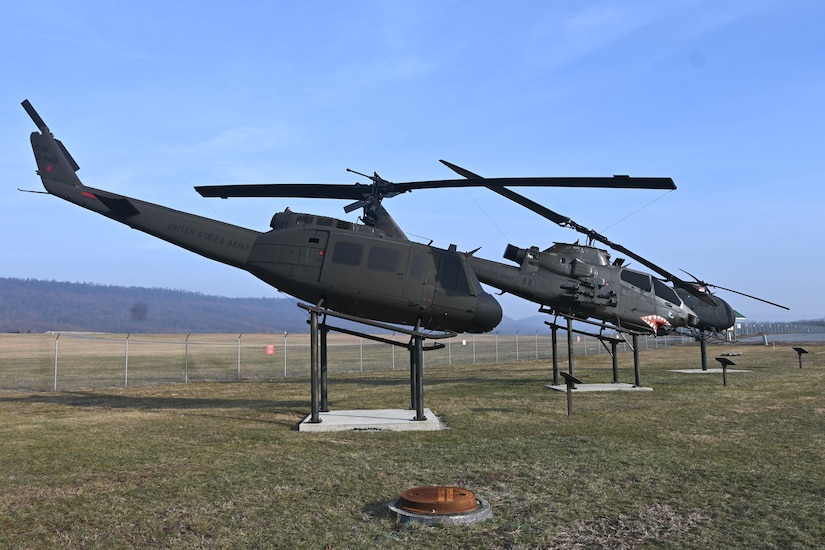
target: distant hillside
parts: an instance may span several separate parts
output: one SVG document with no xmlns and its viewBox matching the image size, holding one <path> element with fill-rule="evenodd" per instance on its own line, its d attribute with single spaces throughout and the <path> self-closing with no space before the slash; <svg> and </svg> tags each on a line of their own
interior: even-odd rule
<svg viewBox="0 0 825 550">
<path fill-rule="evenodd" d="M 125 287 L 80 283 L 0 278 L 0 331 L 38 332 L 51 331 L 91 331 L 133 333 L 215 333 L 236 332 L 241 333 L 308 332 L 307 314 L 295 305 L 295 301 L 284 298 L 227 298 L 184 291 L 155 288 Z"/>
<path fill-rule="evenodd" d="M 187 291 L 156 288 L 130 287 L 0 277 L 0 332 L 80 331 L 126 333 L 188 333 L 308 333 L 307 312 L 296 306 L 296 300 L 289 298 L 231 298 L 207 295 Z M 495 331 L 503 334 L 530 333 L 548 330 L 544 323 L 548 316 L 537 315 L 518 321 L 505 317 Z M 329 322 L 336 326 L 363 330 L 363 325 L 336 320 Z M 366 329 L 369 333 L 382 332 L 376 329 Z"/>
</svg>

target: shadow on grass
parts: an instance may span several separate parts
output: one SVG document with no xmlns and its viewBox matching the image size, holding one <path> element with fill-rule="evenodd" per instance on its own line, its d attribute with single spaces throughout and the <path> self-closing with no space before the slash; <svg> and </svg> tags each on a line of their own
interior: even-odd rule
<svg viewBox="0 0 825 550">
<path fill-rule="evenodd" d="M 155 396 L 145 397 L 78 391 L 79 392 L 38 394 L 23 396 L 0 397 L 0 403 L 17 404 L 46 404 L 88 408 L 93 407 L 120 409 L 160 410 L 165 409 L 189 410 L 204 409 L 287 409 L 291 412 L 299 414 L 298 410 L 306 407 L 306 400 L 292 400 L 284 401 L 252 399 L 203 398 L 179 397 L 161 397 Z"/>
<path fill-rule="evenodd" d="M 388 502 L 382 501 L 375 501 L 367 504 L 361 508 L 361 512 L 366 516 L 372 519 L 378 520 L 379 519 L 385 519 L 394 521 L 397 519 L 395 513 L 390 510 L 388 506 Z"/>
<path fill-rule="evenodd" d="M 529 386 L 537 384 L 548 384 L 547 379 L 543 378 L 528 379 L 503 377 L 499 378 L 480 375 L 455 378 L 445 378 L 436 372 L 429 376 L 425 369 L 424 376 L 424 386 L 434 386 L 447 384 L 452 385 L 460 385 L 465 384 L 498 386 L 507 385 L 512 387 L 519 386 Z M 388 386 L 410 386 L 410 378 L 391 378 L 383 377 L 379 375 L 338 378 L 333 374 L 328 376 L 329 384 L 341 385 Z"/>
</svg>

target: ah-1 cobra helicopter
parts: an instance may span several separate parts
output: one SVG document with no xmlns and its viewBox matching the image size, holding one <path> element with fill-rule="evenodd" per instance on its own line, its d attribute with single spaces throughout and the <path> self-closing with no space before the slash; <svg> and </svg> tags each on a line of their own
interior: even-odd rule
<svg viewBox="0 0 825 550">
<path fill-rule="evenodd" d="M 685 271 L 689 275 L 695 280 L 687 283 L 708 299 L 698 299 L 696 295 L 678 287 L 674 289 L 689 307 L 695 311 L 699 318 L 699 322 L 689 328 L 694 332 L 698 331 L 697 338 L 707 333 L 720 334 L 733 327 L 737 314 L 728 302 L 710 292 L 711 287 L 717 288 L 788 310 L 788 307 L 739 291 L 717 285 L 713 285 L 700 280 L 693 275 Z"/>
<path fill-rule="evenodd" d="M 546 306 L 564 316 L 578 318 L 594 318 L 610 324 L 617 329 L 662 334 L 683 328 L 704 342 L 705 333 L 721 333 L 734 325 L 736 315 L 730 304 L 708 291 L 712 286 L 786 309 L 787 307 L 738 291 L 704 282 L 688 273 L 695 281 L 685 281 L 608 238 L 509 189 L 491 186 L 490 189 L 563 227 L 570 227 L 588 237 L 588 245 L 557 243 L 540 253 L 537 246 L 528 250 L 508 245 L 504 257 L 521 265 L 517 268 L 472 257 L 471 264 L 482 282 Z M 593 241 L 598 241 L 638 261 L 673 284 L 673 288 L 667 286 L 661 280 L 646 273 L 623 267 L 623 259 L 610 263 L 608 251 L 589 245 Z M 478 175 L 443 160 L 443 164 L 469 180 L 484 180 Z"/>
<path fill-rule="evenodd" d="M 472 266 L 481 282 L 547 307 L 557 314 L 570 318 L 596 319 L 618 330 L 660 334 L 666 333 L 677 327 L 697 325 L 699 319 L 674 290 L 650 274 L 624 267 L 622 259 L 610 263 L 610 255 L 606 250 L 594 247 L 589 243 L 597 240 L 638 260 L 700 300 L 707 300 L 694 287 L 593 231 L 521 195 L 503 187 L 489 187 L 494 191 L 564 227 L 571 227 L 588 236 L 588 245 L 559 243 L 541 251 L 536 246 L 526 249 L 509 244 L 503 257 L 516 263 L 517 267 L 472 256 L 470 260 Z M 442 160 L 446 166 L 471 181 L 484 182 L 484 178 L 467 170 Z"/>
<path fill-rule="evenodd" d="M 701 280 L 686 271 L 695 281 L 687 283 L 705 297 L 701 299 L 694 293 L 689 292 L 684 288 L 675 288 L 676 292 L 684 299 L 685 303 L 697 313 L 699 320 L 695 325 L 686 328 L 690 335 L 700 343 L 701 365 L 703 370 L 707 370 L 707 342 L 709 338 L 718 337 L 727 332 L 733 326 L 738 315 L 733 309 L 728 302 L 710 292 L 709 288 L 714 287 L 731 292 L 781 308 L 788 310 L 788 307 L 738 291 L 716 285 L 711 285 Z"/>
<path fill-rule="evenodd" d="M 391 183 L 374 174 L 369 185 L 303 184 L 209 186 L 196 188 L 205 197 L 319 197 L 355 200 L 345 210 L 363 209 L 363 224 L 286 210 L 273 216 L 270 231 L 259 232 L 84 185 L 75 173 L 80 168 L 61 142 L 57 140 L 27 99 L 21 103 L 40 131 L 30 134 L 39 176 L 48 193 L 208 258 L 243 269 L 285 293 L 332 311 L 363 319 L 413 326 L 434 330 L 478 333 L 492 330 L 501 321 L 502 309 L 493 296 L 483 290 L 465 255 L 452 247 L 444 249 L 409 241 L 381 204 L 381 200 L 410 190 L 473 185 L 462 179 L 399 183 Z M 484 181 L 485 186 L 509 185 L 546 186 L 571 185 L 594 187 L 604 185 L 609 178 L 583 178 L 573 183 L 563 178 L 504 178 Z M 622 178 L 624 187 L 646 187 L 662 185 L 653 179 Z"/>
</svg>

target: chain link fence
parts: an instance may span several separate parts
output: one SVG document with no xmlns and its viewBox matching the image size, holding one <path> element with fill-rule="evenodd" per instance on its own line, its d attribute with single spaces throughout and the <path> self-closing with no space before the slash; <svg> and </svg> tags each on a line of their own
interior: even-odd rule
<svg viewBox="0 0 825 550">
<path fill-rule="evenodd" d="M 38 334 L 0 334 L 0 391 L 71 391 L 92 388 L 212 381 L 257 380 L 309 376 L 310 334 L 124 334 L 63 332 Z M 447 339 L 426 341 L 425 345 L 440 342 L 445 347 L 424 352 L 425 367 L 447 367 L 454 365 L 506 363 L 516 361 L 552 361 L 552 338 L 549 332 L 538 331 L 528 334 L 463 334 Z M 389 345 L 361 337 L 330 332 L 328 336 L 328 368 L 330 374 L 348 372 L 372 372 L 402 369 L 408 370 L 410 358 L 406 347 Z M 808 331 L 823 332 L 825 327 L 784 323 L 737 323 L 737 334 L 742 336 L 758 334 Z M 574 355 L 608 354 L 608 350 L 597 338 L 584 335 L 573 335 Z M 692 337 L 675 335 L 666 337 L 639 336 L 639 348 L 645 350 L 694 342 Z M 559 331 L 557 342 L 559 360 L 566 362 L 567 344 L 565 331 Z M 409 337 L 400 333 L 381 336 L 405 345 L 409 343 Z M 616 350 L 620 353 L 632 351 L 628 343 L 621 343 Z"/>
<path fill-rule="evenodd" d="M 308 334 L 168 334 L 160 335 L 63 332 L 39 334 L 0 334 L 0 391 L 71 391 L 91 388 L 213 381 L 256 380 L 309 376 L 310 339 Z M 437 341 L 445 347 L 424 352 L 425 367 L 448 367 L 452 365 L 503 363 L 517 361 L 552 360 L 552 341 L 549 333 L 536 332 L 531 334 L 464 334 Z M 409 368 L 408 336 L 399 333 L 382 337 L 398 342 L 399 346 L 393 346 L 360 337 L 330 332 L 328 336 L 327 361 L 330 374 L 348 372 L 374 372 Z M 574 335 L 574 354 L 581 355 L 608 353 L 597 338 Z M 639 337 L 639 348 L 648 349 L 691 342 L 689 337 L 672 336 L 668 337 Z M 558 337 L 558 353 L 566 359 L 567 345 L 563 332 Z M 619 352 L 631 351 L 627 344 L 620 344 Z M 425 345 L 437 342 L 428 340 Z"/>
</svg>

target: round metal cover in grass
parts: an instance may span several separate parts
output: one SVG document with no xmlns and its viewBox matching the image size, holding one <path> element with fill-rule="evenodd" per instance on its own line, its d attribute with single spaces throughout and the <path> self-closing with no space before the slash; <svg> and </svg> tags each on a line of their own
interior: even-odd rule
<svg viewBox="0 0 825 550">
<path fill-rule="evenodd" d="M 477 522 L 492 517 L 492 510 L 487 502 L 476 497 L 471 491 L 459 487 L 447 486 L 426 486 L 411 489 L 404 491 L 399 498 L 389 503 L 389 508 L 397 514 L 399 521 L 404 522 L 412 521 L 429 525 L 438 524 L 464 524 Z"/>
</svg>

